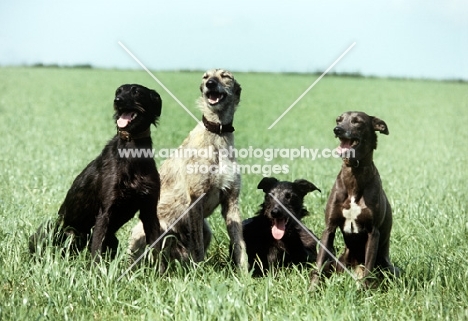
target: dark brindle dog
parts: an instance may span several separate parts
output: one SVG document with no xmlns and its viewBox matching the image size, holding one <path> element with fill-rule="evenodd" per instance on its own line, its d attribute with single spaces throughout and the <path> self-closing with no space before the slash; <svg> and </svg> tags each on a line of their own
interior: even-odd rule
<svg viewBox="0 0 468 321">
<path fill-rule="evenodd" d="M 114 116 L 117 126 L 118 133 L 104 148 L 100 155 L 94 160 L 77 176 L 67 194 L 65 199 L 58 212 L 58 218 L 56 223 L 46 223 L 30 239 L 30 251 L 35 252 L 37 244 L 52 228 L 54 234 L 53 241 L 54 245 L 61 245 L 69 236 L 73 237 L 73 247 L 78 250 L 82 250 L 91 239 L 90 249 L 95 260 L 99 261 L 101 253 L 110 249 L 113 256 L 117 248 L 118 241 L 115 235 L 118 229 L 133 217 L 138 210 L 143 223 L 147 243 L 152 244 L 160 234 L 160 226 L 157 218 L 156 211 L 160 188 L 160 181 L 153 157 L 141 157 L 121 154 L 126 151 L 152 150 L 152 141 L 150 135 L 150 124 L 156 124 L 161 112 L 162 102 L 158 93 L 140 85 L 121 85 L 115 93 L 114 106 L 115 112 Z"/>
<path fill-rule="evenodd" d="M 303 199 L 306 194 L 315 190 L 319 190 L 315 185 L 304 179 L 298 179 L 293 182 L 279 181 L 275 178 L 263 178 L 258 185 L 258 189 L 263 189 L 265 197 L 257 216 L 243 221 L 243 236 L 246 244 L 249 266 L 254 269 L 253 275 L 262 275 L 272 267 L 285 266 L 292 264 L 307 263 L 314 263 L 317 255 L 315 238 L 311 236 L 312 232 L 303 228 L 289 214 L 293 214 L 299 221 L 309 213 L 303 206 Z"/>
<path fill-rule="evenodd" d="M 399 270 L 391 264 L 389 256 L 389 248 L 392 223 L 392 213 L 390 205 L 384 192 L 378 171 L 373 162 L 373 152 L 377 145 L 377 136 L 375 131 L 388 135 L 388 127 L 384 121 L 361 112 L 346 112 L 337 118 L 334 132 L 341 142 L 338 150 L 343 158 L 342 169 L 338 175 L 329 197 L 325 213 L 326 227 L 321 240 L 322 245 L 332 252 L 336 228 L 340 228 L 345 242 L 345 250 L 339 259 L 345 266 L 356 268 L 360 265 L 364 266 L 361 277 L 365 279 L 365 285 L 369 285 L 369 280 L 365 278 L 377 267 L 388 270 L 398 276 Z M 319 271 L 328 272 L 327 260 L 330 260 L 329 255 L 320 247 L 317 259 L 317 267 Z M 341 265 L 335 265 L 338 271 L 342 270 Z M 317 274 L 314 278 L 314 284 L 319 280 Z"/>
</svg>

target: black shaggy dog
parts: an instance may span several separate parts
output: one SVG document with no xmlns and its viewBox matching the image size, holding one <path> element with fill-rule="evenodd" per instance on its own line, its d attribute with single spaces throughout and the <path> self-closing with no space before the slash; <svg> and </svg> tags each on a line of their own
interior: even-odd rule
<svg viewBox="0 0 468 321">
<path fill-rule="evenodd" d="M 71 237 L 71 244 L 74 249 L 83 250 L 89 242 L 92 255 L 96 261 L 100 260 L 101 253 L 110 250 L 111 256 L 115 255 L 118 244 L 115 232 L 134 216 L 137 211 L 143 224 L 147 243 L 152 244 L 160 235 L 160 227 L 156 212 L 160 189 L 160 178 L 153 158 L 137 155 L 139 151 L 152 149 L 150 130 L 151 123 L 155 125 L 161 113 L 162 102 L 158 92 L 136 84 L 121 85 L 116 91 L 114 102 L 114 117 L 117 127 L 117 133 L 107 144 L 99 156 L 95 159 L 77 176 L 67 194 L 65 199 L 58 212 L 57 220 L 43 225 L 30 237 L 29 246 L 31 252 L 35 252 L 39 242 L 52 232 L 54 245 L 63 246 L 67 238 Z"/>
<path fill-rule="evenodd" d="M 298 179 L 293 182 L 281 181 L 271 177 L 262 179 L 256 188 L 264 190 L 265 195 L 264 202 L 256 216 L 243 221 L 243 234 L 246 245 L 250 269 L 254 268 L 253 275 L 257 276 L 264 275 L 271 267 L 286 266 L 292 264 L 315 262 L 316 256 L 316 242 L 310 230 L 305 230 L 289 214 L 293 214 L 299 221 L 309 213 L 303 206 L 303 199 L 306 194 L 315 190 L 321 191 L 315 185 L 305 179 Z"/>
</svg>

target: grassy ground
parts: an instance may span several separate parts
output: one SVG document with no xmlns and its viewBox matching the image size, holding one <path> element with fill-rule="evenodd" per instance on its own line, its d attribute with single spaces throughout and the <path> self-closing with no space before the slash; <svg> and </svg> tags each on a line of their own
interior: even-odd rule
<svg viewBox="0 0 468 321">
<path fill-rule="evenodd" d="M 193 119 L 143 71 L 10 68 L 0 68 L 0 115 L 2 146 L 0 157 L 0 320 L 70 319 L 75 320 L 156 320 L 163 319 L 186 320 L 357 320 L 378 319 L 401 320 L 468 319 L 467 253 L 468 225 L 466 206 L 468 119 L 468 83 L 404 80 L 325 77 L 272 129 L 267 129 L 276 119 L 318 76 L 310 75 L 270 74 L 235 74 L 243 88 L 242 101 L 235 118 L 237 148 L 334 148 L 338 144 L 332 133 L 335 117 L 346 110 L 361 110 L 385 120 L 390 129 L 390 136 L 380 135 L 375 160 L 394 211 L 391 258 L 404 272 L 400 279 L 386 282 L 380 289 L 361 291 L 348 275 L 337 275 L 327 280 L 317 291 L 309 292 L 309 270 L 293 268 L 278 271 L 265 278 L 255 279 L 235 272 L 228 263 L 228 236 L 218 211 L 209 219 L 215 235 L 206 260 L 199 267 L 185 271 L 178 267 L 168 275 L 159 278 L 150 268 L 141 268 L 118 280 L 127 267 L 125 248 L 132 223 L 120 230 L 121 251 L 115 261 L 92 266 L 85 252 L 76 258 L 59 258 L 52 249 L 47 249 L 38 261 L 31 259 L 27 250 L 27 237 L 46 219 L 54 217 L 73 179 L 98 153 L 115 132 L 111 117 L 114 90 L 123 83 L 139 83 L 158 90 L 163 98 L 163 112 L 158 129 L 151 132 L 156 149 L 177 147 L 195 124 Z M 323 190 L 305 197 L 310 214 L 304 222 L 319 236 L 324 228 L 323 211 L 329 191 L 340 168 L 340 160 L 330 158 L 288 160 L 279 158 L 272 163 L 288 166 L 289 173 L 274 176 L 285 181 L 305 177 Z M 195 104 L 202 72 L 157 72 L 156 76 L 197 116 L 201 116 Z M 255 188 L 263 175 L 246 173 L 242 178 L 241 210 L 245 218 L 254 214 L 264 196 Z M 241 158 L 238 163 L 267 165 L 272 164 L 262 159 Z M 337 236 L 337 246 L 342 247 L 341 236 Z"/>
</svg>

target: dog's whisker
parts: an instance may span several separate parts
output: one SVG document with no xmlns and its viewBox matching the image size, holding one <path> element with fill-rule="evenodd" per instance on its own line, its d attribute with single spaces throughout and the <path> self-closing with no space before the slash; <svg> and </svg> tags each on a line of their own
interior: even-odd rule
<svg viewBox="0 0 468 321">
<path fill-rule="evenodd" d="M 281 201 L 271 193 L 269 193 L 269 194 L 286 213 L 303 229 L 312 237 L 327 254 L 335 260 L 337 264 L 341 266 L 355 281 L 358 281 L 358 278 L 339 260 L 332 252 L 328 250 L 314 234 L 310 232 L 308 228 L 297 218 L 295 216 L 293 213 L 291 213 Z"/>
</svg>

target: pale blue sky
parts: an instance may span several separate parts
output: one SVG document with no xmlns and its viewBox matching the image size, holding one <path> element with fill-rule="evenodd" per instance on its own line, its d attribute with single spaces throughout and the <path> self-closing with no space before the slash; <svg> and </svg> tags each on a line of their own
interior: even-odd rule
<svg viewBox="0 0 468 321">
<path fill-rule="evenodd" d="M 359 72 L 367 75 L 427 78 L 462 78 L 468 81 L 468 0 L 397 0 L 375 1 L 367 0 L 356 2 L 342 0 L 328 1 L 288 1 L 282 0 L 260 1 L 249 0 L 223 1 L 184 1 L 176 0 L 154 1 L 127 0 L 109 1 L 90 0 L 80 1 L 41 1 L 1 0 L 0 5 L 0 65 L 45 63 L 50 64 L 91 64 L 96 67 L 125 68 L 141 68 L 119 45 L 119 40 L 149 68 L 153 70 L 226 68 L 235 71 L 282 71 L 305 72 L 324 71 L 355 41 L 355 47 L 331 70 L 339 72 Z"/>
</svg>

